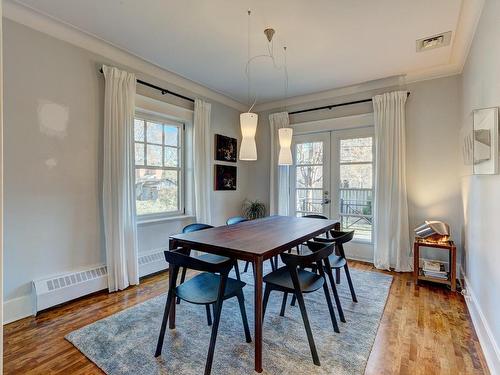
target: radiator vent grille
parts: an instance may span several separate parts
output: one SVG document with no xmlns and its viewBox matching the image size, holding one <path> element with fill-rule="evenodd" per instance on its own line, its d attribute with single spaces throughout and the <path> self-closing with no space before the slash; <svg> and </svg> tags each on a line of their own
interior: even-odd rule
<svg viewBox="0 0 500 375">
<path fill-rule="evenodd" d="M 94 269 L 75 273 L 47 280 L 47 290 L 52 291 L 59 289 L 98 278 L 107 275 L 107 270 L 106 266 L 102 266 Z"/>
<path fill-rule="evenodd" d="M 147 264 L 150 263 L 164 260 L 164 256 L 163 251 L 159 251 L 161 252 L 154 252 L 156 253 L 146 255 L 139 257 L 138 261 L 139 265 Z"/>
</svg>

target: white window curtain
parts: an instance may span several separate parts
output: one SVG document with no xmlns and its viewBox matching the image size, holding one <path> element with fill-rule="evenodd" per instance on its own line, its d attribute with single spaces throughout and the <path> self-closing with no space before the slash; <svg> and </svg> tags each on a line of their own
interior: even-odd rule
<svg viewBox="0 0 500 375">
<path fill-rule="evenodd" d="M 375 136 L 376 156 L 374 222 L 374 263 L 377 268 L 386 270 L 393 268 L 399 272 L 407 272 L 413 270 L 409 238 L 408 209 L 406 183 L 406 167 L 405 116 L 405 104 L 407 97 L 407 92 L 398 91 L 375 96 L 373 100 L 375 125 Z"/>
<path fill-rule="evenodd" d="M 108 287 L 110 292 L 124 289 L 131 285 L 135 285 L 139 283 L 135 210 L 134 121 L 136 82 L 135 75 L 112 67 L 102 66 L 105 79 L 104 130 L 103 199 L 103 213 L 107 268 L 108 272 Z"/>
<path fill-rule="evenodd" d="M 194 164 L 194 181 L 195 203 L 196 218 L 199 223 L 211 224 L 212 219 L 211 214 L 211 169 L 210 165 L 211 155 L 210 149 L 211 145 L 210 126 L 211 104 L 196 98 L 194 108 L 194 123 L 193 142 Z"/>
<path fill-rule="evenodd" d="M 289 127 L 289 117 L 288 112 L 273 113 L 269 116 L 271 145 L 270 178 L 270 204 L 269 211 L 271 215 L 278 215 L 289 216 L 289 166 L 278 166 L 279 147 L 280 149 L 279 143 L 278 128 Z"/>
</svg>

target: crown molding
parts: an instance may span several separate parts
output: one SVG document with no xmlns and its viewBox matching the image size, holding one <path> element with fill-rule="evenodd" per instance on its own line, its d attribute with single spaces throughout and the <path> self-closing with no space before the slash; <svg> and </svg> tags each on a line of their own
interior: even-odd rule
<svg viewBox="0 0 500 375">
<path fill-rule="evenodd" d="M 3 0 L 3 17 L 28 27 L 96 54 L 129 67 L 139 73 L 145 74 L 181 88 L 189 91 L 199 97 L 215 101 L 233 108 L 240 111 L 246 111 L 246 106 L 239 102 L 204 86 L 167 70 L 124 49 L 116 46 L 96 36 L 79 29 L 70 24 L 64 22 L 27 6 L 11 0 Z"/>
<path fill-rule="evenodd" d="M 401 86 L 406 83 L 406 77 L 403 75 L 399 75 L 370 81 L 320 92 L 288 98 L 286 101 L 286 107 L 293 107 L 323 100 L 352 95 L 388 87 Z M 266 103 L 259 104 L 255 106 L 255 112 L 259 112 L 285 107 L 285 100 L 279 100 Z"/>
</svg>

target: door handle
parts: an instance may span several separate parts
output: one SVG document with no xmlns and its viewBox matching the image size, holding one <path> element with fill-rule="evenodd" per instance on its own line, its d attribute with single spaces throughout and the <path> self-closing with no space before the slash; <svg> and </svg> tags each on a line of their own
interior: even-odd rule
<svg viewBox="0 0 500 375">
<path fill-rule="evenodd" d="M 325 198 L 321 204 L 323 205 L 330 204 L 331 202 L 331 200 L 327 198 Z"/>
</svg>

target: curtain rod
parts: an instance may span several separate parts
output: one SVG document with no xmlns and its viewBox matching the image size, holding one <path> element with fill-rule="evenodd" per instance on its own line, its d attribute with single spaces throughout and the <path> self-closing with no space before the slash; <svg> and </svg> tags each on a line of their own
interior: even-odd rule
<svg viewBox="0 0 500 375">
<path fill-rule="evenodd" d="M 157 90 L 161 92 L 162 95 L 167 95 L 167 94 L 175 96 L 180 98 L 194 103 L 195 100 L 191 98 L 160 87 L 150 83 L 137 79 L 137 83 Z M 101 73 L 103 73 L 102 67 L 99 71 Z"/>
<path fill-rule="evenodd" d="M 289 111 L 289 115 L 291 115 L 315 111 L 327 109 L 331 110 L 332 108 L 344 106 L 357 104 L 362 103 L 370 102 L 372 101 L 371 97 L 370 99 L 366 99 L 348 102 L 344 103 L 328 105 L 326 106 L 318 107 L 290 112 Z M 407 96 L 410 96 L 410 92 L 407 92 Z"/>
</svg>

